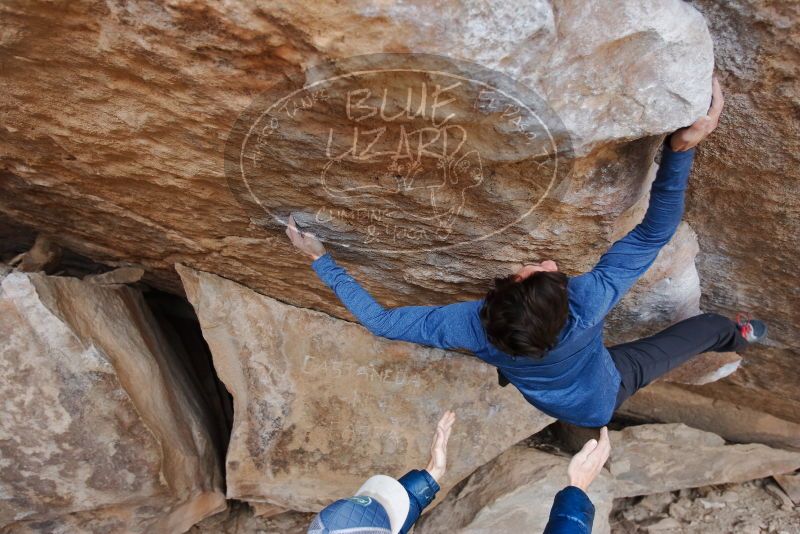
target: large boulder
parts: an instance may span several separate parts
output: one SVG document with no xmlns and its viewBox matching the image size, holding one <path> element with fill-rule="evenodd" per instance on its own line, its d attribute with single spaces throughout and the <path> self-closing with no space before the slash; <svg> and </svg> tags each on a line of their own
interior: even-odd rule
<svg viewBox="0 0 800 534">
<path fill-rule="evenodd" d="M 800 425 L 795 421 L 779 417 L 765 412 L 763 406 L 750 403 L 747 399 L 735 400 L 726 400 L 715 398 L 713 392 L 704 387 L 696 387 L 660 382 L 648 386 L 629 399 L 620 407 L 619 414 L 639 421 L 655 421 L 667 423 L 683 423 L 692 427 L 713 432 L 732 442 L 745 443 L 754 442 L 767 444 L 772 446 L 800 450 Z"/>
<path fill-rule="evenodd" d="M 773 475 L 791 472 L 800 467 L 800 453 L 772 448 L 761 444 L 745 444 L 729 445 L 718 435 L 689 427 L 682 424 L 652 424 L 628 427 L 621 431 L 611 432 L 612 450 L 608 466 L 615 479 L 615 497 L 626 497 L 659 493 L 681 489 L 718 484 L 743 482 Z"/>
<path fill-rule="evenodd" d="M 221 466 L 201 398 L 154 320 L 138 291 L 126 287 L 110 288 L 70 278 L 12 272 L 3 278 L 0 287 L 0 370 L 4 378 L 0 385 L 0 398 L 4 407 L 0 427 L 0 527 L 5 532 L 76 532 L 117 533 L 184 532 L 196 522 L 225 507 Z"/>
<path fill-rule="evenodd" d="M 534 195 L 554 161 L 541 161 L 498 117 L 475 115 L 472 100 L 458 99 L 451 107 L 464 115 L 469 146 L 480 149 L 484 181 L 453 209 L 452 229 L 462 245 L 430 251 L 419 250 L 416 236 L 430 226 L 415 215 L 431 211 L 431 196 L 407 194 L 398 201 L 401 213 L 393 218 L 397 231 L 367 252 L 342 248 L 336 252 L 360 267 L 365 282 L 387 303 L 437 302 L 482 294 L 491 278 L 526 260 L 554 256 L 569 273 L 586 269 L 608 243 L 615 218 L 634 202 L 661 135 L 700 116 L 708 104 L 712 63 L 711 39 L 701 16 L 686 2 L 616 2 L 540 1 L 523 4 L 508 0 L 487 7 L 479 2 L 414 3 L 392 6 L 366 1 L 347 6 L 332 0 L 317 1 L 311 9 L 301 2 L 228 3 L 211 0 L 189 0 L 161 5 L 140 1 L 98 7 L 74 1 L 67 10 L 52 10 L 47 2 L 11 1 L 0 6 L 5 67 L 4 86 L 0 213 L 6 219 L 48 231 L 64 245 L 100 262 L 143 265 L 148 281 L 176 293 L 182 290 L 171 264 L 179 262 L 227 277 L 280 300 L 346 317 L 346 312 L 321 288 L 286 242 L 280 224 L 264 228 L 229 190 L 222 159 L 229 130 L 257 94 L 288 78 L 304 82 L 304 68 L 359 54 L 420 52 L 465 58 L 530 87 L 540 95 L 543 115 L 557 117 L 552 127 L 572 139 L 559 156 L 562 181 L 533 212 Z M 352 130 L 353 124 L 337 109 L 322 108 L 322 113 L 286 137 L 299 142 L 287 144 L 268 167 L 274 178 L 265 197 L 280 216 L 324 203 L 327 211 L 367 217 L 398 209 L 387 198 L 375 200 L 366 213 L 360 197 L 323 196 L 320 177 L 329 159 L 324 156 L 329 128 Z M 327 230 L 339 243 L 370 240 L 369 226 L 344 215 Z M 368 173 L 362 165 L 338 177 L 355 187 L 367 187 L 385 173 Z M 399 80 L 390 86 L 405 95 Z"/>
<path fill-rule="evenodd" d="M 772 448 L 759 444 L 728 445 L 720 436 L 678 424 L 652 424 L 629 427 L 609 433 L 612 446 L 611 455 L 604 469 L 589 488 L 588 494 L 595 507 L 594 532 L 610 532 L 609 516 L 613 499 L 659 493 L 703 486 L 741 482 L 793 471 L 800 465 L 800 453 Z M 508 532 L 542 532 L 547 522 L 555 493 L 568 484 L 567 471 L 569 457 L 521 445 L 517 445 L 477 470 L 454 489 L 438 507 L 419 521 L 417 531 L 422 534 L 434 534 L 452 532 L 477 533 Z M 576 451 L 589 439 L 597 438 L 597 431 L 559 424 L 559 442 Z"/>
<path fill-rule="evenodd" d="M 304 511 L 317 511 L 337 498 L 351 496 L 370 475 L 381 473 L 398 477 L 410 469 L 425 467 L 436 422 L 445 410 L 453 409 L 458 417 L 448 449 L 448 470 L 442 482 L 443 495 L 458 481 L 517 442 L 553 421 L 527 403 L 515 389 L 498 387 L 495 370 L 472 356 L 377 338 L 362 327 L 316 312 L 287 305 L 220 277 L 178 265 L 189 299 L 195 307 L 218 374 L 234 398 L 234 422 L 226 462 L 227 495 L 231 498 Z"/>
<path fill-rule="evenodd" d="M 577 0 L 539 0 L 522 4 L 505 0 L 489 6 L 478 2 L 449 2 L 443 5 L 420 2 L 398 5 L 360 0 L 355 8 L 332 1 L 320 2 L 314 12 L 290 4 L 273 2 L 273 16 L 286 27 L 303 28 L 310 47 L 330 57 L 351 57 L 371 51 L 430 53 L 464 57 L 525 83 L 544 96 L 562 119 L 580 154 L 594 145 L 649 136 L 685 125 L 685 121 L 707 111 L 709 70 L 713 62 L 710 36 L 700 13 L 686 3 L 674 1 L 645 3 L 634 0 L 588 3 Z M 309 63 L 301 52 L 294 58 Z M 626 77 L 620 77 L 620 69 L 625 69 Z M 692 61 L 686 61 L 687 54 L 693 54 Z"/>
<path fill-rule="evenodd" d="M 709 23 L 728 104 L 719 130 L 699 150 L 688 201 L 688 216 L 703 251 L 697 259 L 704 292 L 703 308 L 731 315 L 745 307 L 770 321 L 772 344 L 751 351 L 742 372 L 711 387 L 717 399 L 745 399 L 778 417 L 797 420 L 797 369 L 790 354 L 800 346 L 800 323 L 792 313 L 796 290 L 792 276 L 798 217 L 784 216 L 795 208 L 797 138 L 791 120 L 796 100 L 797 5 L 777 0 L 731 3 L 716 0 L 653 2 L 530 2 L 434 4 L 417 2 L 396 7 L 362 1 L 354 9 L 332 1 L 316 2 L 312 11 L 302 3 L 236 4 L 198 0 L 159 5 L 137 1 L 98 7 L 74 1 L 67 10 L 52 10 L 47 2 L 19 0 L 2 3 L 0 42 L 5 58 L 0 216 L 51 234 L 57 242 L 96 260 L 117 265 L 142 265 L 148 282 L 178 293 L 182 289 L 171 265 L 176 261 L 230 278 L 283 301 L 348 317 L 289 248 L 279 227 L 262 228 L 229 192 L 221 161 L 228 132 L 254 95 L 327 60 L 374 52 L 423 52 L 468 58 L 533 88 L 571 136 L 575 157 L 567 166 L 572 173 L 532 215 L 491 238 L 444 250 L 400 254 L 336 250 L 384 303 L 399 304 L 438 302 L 481 295 L 491 277 L 509 271 L 515 262 L 552 256 L 571 274 L 588 268 L 616 235 L 616 219 L 641 196 L 644 172 L 651 161 L 658 135 L 691 121 L 705 110 L 711 66 L 711 42 L 699 9 Z M 453 228 L 472 238 L 530 205 L 526 178 L 541 172 L 539 162 L 521 160 L 513 173 L 497 161 L 499 148 L 513 139 L 492 123 L 482 130 L 467 122 L 472 141 L 486 143 L 482 155 L 495 177 L 473 191 Z M 284 180 L 271 183 L 270 198 L 283 215 L 316 194 L 322 162 L 309 155 L 321 147 L 318 136 L 285 151 L 274 172 Z M 623 339 L 666 325 L 657 314 L 632 314 L 616 332 Z M 362 240 L 366 231 L 358 224 L 341 224 L 329 231 L 345 240 Z M 403 209 L 408 225 L 423 202 L 411 195 Z M 718 372 L 695 382 L 706 382 L 731 370 L 736 362 L 729 356 Z M 408 248 L 412 237 L 400 235 L 393 248 Z M 363 172 L 343 177 L 363 186 Z M 661 305 L 685 306 L 669 297 Z M 652 292 L 671 289 L 657 283 Z"/>
</svg>

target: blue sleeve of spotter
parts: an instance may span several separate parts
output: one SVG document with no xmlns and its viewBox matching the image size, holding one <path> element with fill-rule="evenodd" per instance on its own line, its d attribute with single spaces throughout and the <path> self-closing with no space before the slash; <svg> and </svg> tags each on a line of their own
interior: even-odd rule
<svg viewBox="0 0 800 534">
<path fill-rule="evenodd" d="M 425 470 L 412 470 L 398 480 L 406 490 L 409 496 L 410 504 L 409 512 L 406 521 L 400 531 L 400 534 L 406 534 L 418 519 L 423 511 L 434 499 L 440 487 L 433 477 Z"/>
<path fill-rule="evenodd" d="M 595 509 L 589 498 L 584 491 L 574 486 L 568 486 L 556 494 L 544 534 L 591 534 Z"/>
</svg>

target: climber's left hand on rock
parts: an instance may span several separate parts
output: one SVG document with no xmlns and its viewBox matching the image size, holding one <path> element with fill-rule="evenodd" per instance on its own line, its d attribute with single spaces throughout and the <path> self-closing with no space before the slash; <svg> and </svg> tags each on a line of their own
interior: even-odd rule
<svg viewBox="0 0 800 534">
<path fill-rule="evenodd" d="M 438 482 L 444 474 L 446 469 L 446 456 L 447 444 L 455 418 L 455 414 L 451 411 L 447 411 L 438 422 L 431 448 L 431 457 L 426 469 L 431 476 Z"/>
<path fill-rule="evenodd" d="M 325 248 L 321 241 L 312 234 L 307 232 L 304 232 L 297 228 L 296 223 L 292 215 L 290 215 L 287 226 L 286 233 L 294 246 L 299 250 L 310 257 L 315 260 L 324 255 L 326 252 Z"/>
<path fill-rule="evenodd" d="M 712 81 L 712 101 L 709 109 L 707 115 L 701 117 L 690 126 L 677 130 L 671 134 L 669 142 L 673 151 L 681 152 L 693 148 L 714 131 L 718 124 L 724 103 L 724 99 L 718 79 L 715 74 Z"/>
</svg>

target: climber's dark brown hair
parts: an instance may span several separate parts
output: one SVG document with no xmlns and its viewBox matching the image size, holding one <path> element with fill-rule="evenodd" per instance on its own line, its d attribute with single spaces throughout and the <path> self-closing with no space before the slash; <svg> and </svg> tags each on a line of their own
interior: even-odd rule
<svg viewBox="0 0 800 534">
<path fill-rule="evenodd" d="M 496 278 L 493 287 L 487 294 L 480 312 L 481 320 L 489 340 L 495 347 L 508 354 L 540 358 L 554 346 L 568 316 L 567 277 L 562 272 L 539 271 L 520 281 L 513 275 L 503 278 Z"/>
</svg>

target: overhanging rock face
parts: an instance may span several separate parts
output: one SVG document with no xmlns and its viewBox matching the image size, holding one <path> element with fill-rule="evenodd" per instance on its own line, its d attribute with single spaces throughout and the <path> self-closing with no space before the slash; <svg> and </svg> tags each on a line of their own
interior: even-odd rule
<svg viewBox="0 0 800 534">
<path fill-rule="evenodd" d="M 0 289 L 0 397 L 4 407 L 0 425 L 0 527 L 9 527 L 11 532 L 133 532 L 183 532 L 200 519 L 225 508 L 222 473 L 201 402 L 147 308 L 139 292 L 128 288 L 108 288 L 71 278 L 49 277 L 42 274 L 11 273 L 2 278 Z"/>
<path fill-rule="evenodd" d="M 674 1 L 645 3 L 634 0 L 589 3 L 578 0 L 558 0 L 521 3 L 508 1 L 495 3 L 467 2 L 385 4 L 365 1 L 347 5 L 329 1 L 317 3 L 314 11 L 283 3 L 272 3 L 274 17 L 287 26 L 302 29 L 311 46 L 330 57 L 346 57 L 376 51 L 430 53 L 466 58 L 521 81 L 547 98 L 571 134 L 578 153 L 586 152 L 593 145 L 639 138 L 681 127 L 686 119 L 704 113 L 708 102 L 708 79 L 713 61 L 710 36 L 701 15 L 687 3 Z M 293 58 L 310 63 L 299 49 Z"/>
<path fill-rule="evenodd" d="M 494 369 L 471 356 L 376 338 L 360 326 L 313 311 L 288 306 L 221 277 L 177 266 L 211 349 L 218 374 L 234 398 L 234 424 L 226 461 L 228 497 L 304 511 L 317 511 L 338 496 L 352 495 L 369 475 L 380 473 L 399 478 L 408 470 L 425 468 L 436 422 L 444 411 L 451 408 L 458 416 L 448 450 L 448 469 L 442 484 L 444 494 L 454 484 L 510 446 L 553 421 L 528 404 L 514 388 L 499 388 Z"/>
<path fill-rule="evenodd" d="M 280 222 L 293 210 L 305 225 L 329 239 L 332 251 L 387 305 L 447 302 L 481 295 L 492 277 L 507 272 L 520 262 L 554 257 L 569 275 L 589 268 L 620 229 L 617 219 L 642 197 L 644 180 L 660 135 L 688 123 L 706 110 L 712 64 L 711 40 L 702 17 L 689 3 L 677 2 L 554 2 L 475 4 L 382 6 L 366 2 L 344 7 L 335 2 L 317 2 L 313 11 L 300 3 L 229 4 L 195 1 L 159 6 L 135 2 L 92 12 L 91 24 L 78 3 L 74 10 L 56 14 L 46 4 L 9 2 L 2 6 L 7 70 L 2 169 L 0 215 L 55 235 L 61 243 L 98 261 L 143 265 L 147 282 L 179 293 L 182 288 L 171 266 L 175 261 L 229 278 L 282 301 L 348 317 L 286 242 Z M 465 145 L 459 159 L 446 165 L 453 184 L 434 199 L 427 187 L 389 199 L 394 181 L 412 170 L 357 164 L 336 166 L 335 189 L 323 188 L 330 130 L 343 135 L 362 124 L 342 112 L 336 96 L 280 136 L 259 196 L 274 217 L 254 215 L 230 189 L 222 160 L 231 128 L 256 94 L 288 78 L 304 84 L 303 69 L 356 55 L 376 52 L 437 54 L 468 59 L 535 91 L 558 124 L 547 124 L 569 137 L 553 187 L 543 198 L 538 195 L 551 169 L 526 147 L 527 138 L 496 117 L 472 113 L 475 102 L 462 97 L 448 103 Z M 664 326 L 669 314 L 651 313 L 656 308 L 693 306 L 696 296 L 657 284 L 638 305 L 651 312 L 614 325 L 615 333 L 628 338 L 648 327 Z M 422 81 L 406 76 L 382 80 L 399 107 L 406 89 L 413 90 L 414 106 L 420 105 Z M 705 382 L 735 369 L 735 360 L 727 358 L 721 373 L 706 373 L 706 366 L 680 381 Z M 414 235 L 443 230 L 438 247 L 422 247 Z M 369 200 L 353 192 L 377 182 L 383 189 Z M 672 266 L 671 273 L 694 273 L 689 264 Z M 398 124 L 390 125 L 386 137 L 398 138 Z M 431 214 L 431 208 L 444 202 L 445 212 Z M 470 183 L 479 168 L 480 184 Z M 670 260 L 691 262 L 685 254 Z"/>
<path fill-rule="evenodd" d="M 342 247 L 370 240 L 370 227 L 361 220 L 317 221 L 308 199 L 356 214 L 366 206 L 360 197 L 325 197 L 320 188 L 328 130 L 352 131 L 352 121 L 332 108 L 285 137 L 289 142 L 269 166 L 276 177 L 266 195 L 281 218 L 293 211 L 332 240 L 331 250 L 385 305 L 439 303 L 482 295 L 492 277 L 510 271 L 518 262 L 552 258 L 570 275 L 588 269 L 618 233 L 619 219 L 644 193 L 645 176 L 660 135 L 689 123 L 706 110 L 712 66 L 711 38 L 697 6 L 706 16 L 717 43 L 716 58 L 729 103 L 720 128 L 699 150 L 687 214 L 700 242 L 699 271 L 705 293 L 703 307 L 728 314 L 746 308 L 773 322 L 771 346 L 749 351 L 750 361 L 733 378 L 707 391 L 730 400 L 745 396 L 780 418 L 796 419 L 797 372 L 790 355 L 800 347 L 800 324 L 791 313 L 798 294 L 789 275 L 796 255 L 794 204 L 796 138 L 790 122 L 797 34 L 793 5 L 771 0 L 744 5 L 708 2 L 519 2 L 429 4 L 420 2 L 402 4 L 315 2 L 313 11 L 301 3 L 265 2 L 254 5 L 195 0 L 161 6 L 137 1 L 91 9 L 78 2 L 60 13 L 44 2 L 4 2 L 0 8 L 5 62 L 0 197 L 0 216 L 50 234 L 61 244 L 102 262 L 143 265 L 146 281 L 175 292 L 183 290 L 172 266 L 175 261 L 221 275 L 285 302 L 347 318 L 347 314 L 289 246 L 278 223 L 264 228 L 230 191 L 223 163 L 226 139 L 235 122 L 257 94 L 289 78 L 304 82 L 303 69 L 356 55 L 385 52 L 438 54 L 472 60 L 537 92 L 569 134 L 574 156 L 563 168 L 571 171 L 530 215 L 487 239 L 479 238 L 524 214 L 542 177 L 541 161 L 525 157 L 521 138 L 491 122 L 463 121 L 469 148 L 479 148 L 484 180 L 456 208 L 452 231 L 469 239 L 457 248 L 419 251 L 410 236 L 427 226 L 415 215 L 431 208 L 429 195 L 405 195 L 397 224 L 410 232 L 383 236 L 382 250 Z M 694 306 L 696 297 L 659 282 L 612 329 L 626 339 L 666 326 L 671 310 Z M 356 166 L 338 177 L 356 187 L 395 177 Z M 724 372 L 692 371 L 680 381 L 704 382 L 731 371 L 737 365 L 731 356 L 710 363 Z M 753 128 L 770 144 L 763 158 L 751 142 Z M 690 273 L 689 265 L 674 265 L 666 280 Z M 450 106 L 461 114 L 470 107 L 459 99 Z M 379 196 L 371 213 L 387 211 Z M 386 86 L 400 91 L 402 79 Z M 388 249 L 414 249 L 401 255 Z"/>
<path fill-rule="evenodd" d="M 280 300 L 345 317 L 345 313 L 302 267 L 304 263 L 288 246 L 280 228 L 261 229 L 229 191 L 222 158 L 229 131 L 256 94 L 310 66 L 359 54 L 423 52 L 473 60 L 538 92 L 569 133 L 576 158 L 562 163 L 574 171 L 533 214 L 489 239 L 477 240 L 499 221 L 514 221 L 529 210 L 542 163 L 521 148 L 525 140 L 495 122 L 464 122 L 469 148 L 480 148 L 484 181 L 467 196 L 452 228 L 474 240 L 453 249 L 402 254 L 336 251 L 363 269 L 364 279 L 384 301 L 407 303 L 438 301 L 482 293 L 488 280 L 521 261 L 554 256 L 569 273 L 584 269 L 603 251 L 615 217 L 633 203 L 658 141 L 655 137 L 690 122 L 706 110 L 712 65 L 711 41 L 701 16 L 688 4 L 675 0 L 644 5 L 640 2 L 571 2 L 495 3 L 403 4 L 316 2 L 313 10 L 301 3 L 271 2 L 250 4 L 191 1 L 160 6 L 140 1 L 94 9 L 89 22 L 79 3 L 65 12 L 54 12 L 47 3 L 7 2 L 1 7 L 6 65 L 2 172 L 0 214 L 58 236 L 62 243 L 99 261 L 139 263 L 147 270 L 146 279 L 164 288 L 181 291 L 171 264 L 179 262 L 222 275 Z M 352 130 L 354 122 L 337 112 L 305 126 L 314 134 L 286 147 L 269 167 L 284 180 L 271 185 L 268 196 L 283 217 L 320 191 L 320 177 L 327 161 L 323 156 L 329 127 Z M 414 233 L 427 227 L 413 216 L 430 210 L 431 196 L 405 196 L 397 224 L 409 230 L 395 240 L 383 239 L 383 248 L 414 249 Z M 344 242 L 369 240 L 368 228 L 342 220 L 327 230 Z M 340 176 L 357 188 L 373 182 L 377 175 L 357 167 Z M 327 197 L 331 209 L 358 210 L 361 200 Z M 473 101 L 458 100 L 450 105 L 455 113 L 471 113 Z"/>
</svg>

